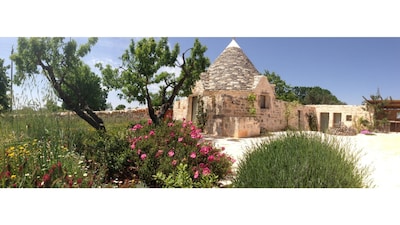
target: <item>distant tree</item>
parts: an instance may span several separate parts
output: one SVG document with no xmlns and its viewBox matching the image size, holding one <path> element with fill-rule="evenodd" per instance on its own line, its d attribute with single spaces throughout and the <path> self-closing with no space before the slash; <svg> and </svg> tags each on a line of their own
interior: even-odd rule
<svg viewBox="0 0 400 225">
<path fill-rule="evenodd" d="M 200 43 L 198 39 L 195 40 L 193 47 L 185 51 L 182 55 L 181 60 L 178 59 L 180 51 L 179 44 L 175 44 L 172 50 L 170 50 L 167 38 L 160 38 L 159 42 L 153 38 L 144 38 L 136 42 L 132 39 L 129 47 L 121 57 L 122 65 L 120 68 L 112 68 L 109 64 L 104 67 L 100 64 L 96 65 L 102 72 L 105 85 L 111 89 L 121 89 L 122 93 L 120 97 L 125 98 L 129 103 L 136 100 L 141 104 L 147 104 L 150 117 L 155 124 L 158 124 L 160 118 L 163 118 L 168 109 L 172 106 L 176 96 L 188 96 L 191 92 L 191 88 L 200 77 L 200 73 L 204 71 L 210 64 L 209 59 L 203 55 L 207 48 Z M 163 68 L 179 67 L 181 70 L 180 74 L 166 72 Z M 155 114 L 157 109 L 159 109 L 158 115 Z M 190 49 L 190 56 L 186 55 Z"/>
<path fill-rule="evenodd" d="M 299 100 L 300 103 L 305 105 L 310 104 L 318 104 L 337 105 L 344 105 L 345 103 L 338 100 L 336 96 L 335 96 L 328 90 L 317 86 L 315 87 L 311 87 L 295 86 L 297 87 L 293 87 L 293 91 Z"/>
<path fill-rule="evenodd" d="M 266 70 L 263 75 L 265 75 L 268 79 L 269 83 L 274 84 L 275 86 L 275 90 L 276 98 L 281 100 L 290 102 L 299 100 L 298 99 L 297 96 L 294 94 L 291 86 L 287 84 L 286 83 L 284 80 L 282 80 L 280 76 L 274 72 L 271 73 L 267 70 Z"/>
<path fill-rule="evenodd" d="M 8 65 L 4 65 L 4 59 L 0 59 L 0 112 L 3 111 L 10 109 L 10 98 L 7 93 L 7 92 L 10 88 L 10 81 L 8 77 L 7 76 L 7 70 L 11 67 Z"/>
<path fill-rule="evenodd" d="M 56 112 L 61 110 L 61 107 L 57 105 L 57 102 L 52 99 L 47 99 L 45 105 L 46 109 L 51 112 Z"/>
<path fill-rule="evenodd" d="M 120 104 L 114 109 L 117 110 L 123 110 L 127 107 L 125 105 L 121 104 Z"/>
<path fill-rule="evenodd" d="M 33 38 L 18 38 L 18 43 L 17 52 L 11 55 L 11 59 L 16 63 L 16 71 L 15 82 L 18 86 L 29 77 L 39 74 L 43 74 L 50 83 L 56 94 L 62 101 L 65 108 L 73 111 L 93 127 L 98 130 L 105 130 L 103 120 L 94 113 L 94 110 L 104 109 L 107 95 L 107 91 L 102 89 L 100 83 L 101 79 L 93 73 L 88 65 L 84 64 L 82 58 L 89 53 L 91 49 L 97 42 L 97 38 L 89 38 L 87 43 L 78 46 L 77 42 L 72 39 L 65 42 L 63 37 L 48 38 L 35 37 Z"/>
<path fill-rule="evenodd" d="M 308 104 L 322 104 L 337 105 L 341 105 L 346 104 L 338 100 L 329 90 L 318 87 L 308 87 L 298 86 L 292 87 L 285 82 L 279 75 L 274 72 L 270 73 L 267 69 L 263 75 L 265 75 L 270 83 L 275 85 L 275 90 L 276 98 L 284 101 L 291 102 L 298 102 L 305 105 Z"/>
</svg>

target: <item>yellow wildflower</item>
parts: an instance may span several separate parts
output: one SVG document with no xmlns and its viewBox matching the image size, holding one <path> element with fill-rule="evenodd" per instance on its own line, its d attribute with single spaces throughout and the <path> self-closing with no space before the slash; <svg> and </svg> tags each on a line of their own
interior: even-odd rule
<svg viewBox="0 0 400 225">
<path fill-rule="evenodd" d="M 8 157 L 13 158 L 15 155 L 15 153 L 13 152 L 9 153 L 8 152 Z"/>
<path fill-rule="evenodd" d="M 16 175 L 11 175 L 11 179 L 16 179 Z"/>
</svg>

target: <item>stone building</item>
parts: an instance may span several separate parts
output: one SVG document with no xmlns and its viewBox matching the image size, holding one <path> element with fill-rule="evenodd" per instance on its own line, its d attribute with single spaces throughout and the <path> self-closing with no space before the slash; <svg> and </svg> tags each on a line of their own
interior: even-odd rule
<svg viewBox="0 0 400 225">
<path fill-rule="evenodd" d="M 324 125 L 325 125 L 326 114 L 325 109 L 329 109 L 329 107 L 307 106 L 287 102 L 276 99 L 275 92 L 275 86 L 269 82 L 266 76 L 260 74 L 234 39 L 230 43 L 210 66 L 207 70 L 200 75 L 200 79 L 195 85 L 190 96 L 180 99 L 174 103 L 173 112 L 174 119 L 186 119 L 198 122 L 198 116 L 204 116 L 205 120 L 203 131 L 208 134 L 218 136 L 231 137 L 235 138 L 257 136 L 264 131 L 280 131 L 288 129 L 305 130 L 310 130 L 309 121 L 309 115 L 318 115 L 318 123 L 322 114 Z M 336 113 L 333 117 L 337 123 L 340 120 Z M 318 126 L 321 130 L 326 128 Z"/>
</svg>

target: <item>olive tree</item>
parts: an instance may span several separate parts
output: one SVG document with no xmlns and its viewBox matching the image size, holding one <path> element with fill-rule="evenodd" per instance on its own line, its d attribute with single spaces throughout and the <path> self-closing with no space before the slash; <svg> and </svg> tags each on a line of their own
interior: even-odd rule
<svg viewBox="0 0 400 225">
<path fill-rule="evenodd" d="M 75 40 L 71 39 L 65 42 L 63 37 L 35 37 L 31 38 L 18 38 L 18 42 L 17 51 L 9 57 L 15 62 L 16 70 L 15 83 L 19 85 L 31 76 L 44 75 L 51 85 L 56 94 L 62 101 L 65 108 L 73 111 L 80 117 L 97 130 L 105 130 L 103 120 L 96 115 L 93 111 L 104 109 L 106 105 L 107 91 L 101 87 L 101 78 L 91 71 L 89 66 L 84 63 L 82 58 L 90 52 L 92 47 L 96 44 L 98 38 L 88 38 L 88 42 L 79 46 Z"/>
</svg>

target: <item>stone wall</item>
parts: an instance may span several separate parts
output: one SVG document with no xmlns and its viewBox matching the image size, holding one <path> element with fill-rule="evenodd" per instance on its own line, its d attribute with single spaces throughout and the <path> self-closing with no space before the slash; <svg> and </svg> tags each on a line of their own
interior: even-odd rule
<svg viewBox="0 0 400 225">
<path fill-rule="evenodd" d="M 363 105 L 308 105 L 306 106 L 314 108 L 319 126 L 319 131 L 322 131 L 321 126 L 321 113 L 325 113 L 329 118 L 328 124 L 329 128 L 339 126 L 338 122 L 348 127 L 353 127 L 357 122 L 359 118 L 363 118 L 369 120 L 370 118 L 369 112 L 365 111 Z M 335 113 L 338 119 L 340 116 L 340 120 L 335 121 Z"/>
</svg>

